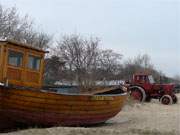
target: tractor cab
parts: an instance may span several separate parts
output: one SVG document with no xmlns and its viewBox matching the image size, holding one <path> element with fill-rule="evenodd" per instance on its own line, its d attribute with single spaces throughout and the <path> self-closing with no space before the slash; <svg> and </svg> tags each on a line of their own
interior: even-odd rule
<svg viewBox="0 0 180 135">
<path fill-rule="evenodd" d="M 155 82 L 152 76 L 153 75 L 147 74 L 135 74 L 134 73 L 132 82 L 136 84 L 145 84 L 143 83 L 150 84 L 154 84 Z"/>
</svg>

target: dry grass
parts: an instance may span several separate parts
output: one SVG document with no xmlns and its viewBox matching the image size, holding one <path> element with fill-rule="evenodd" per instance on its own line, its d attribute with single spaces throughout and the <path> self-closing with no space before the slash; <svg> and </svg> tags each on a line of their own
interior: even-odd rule
<svg viewBox="0 0 180 135">
<path fill-rule="evenodd" d="M 135 135 L 133 134 L 144 135 L 178 135 L 179 133 L 175 131 L 165 132 L 160 131 L 156 130 L 150 130 L 146 129 L 148 130 L 144 129 L 143 130 L 141 129 L 132 129 L 129 131 L 127 131 L 127 134 L 131 134 Z"/>
</svg>

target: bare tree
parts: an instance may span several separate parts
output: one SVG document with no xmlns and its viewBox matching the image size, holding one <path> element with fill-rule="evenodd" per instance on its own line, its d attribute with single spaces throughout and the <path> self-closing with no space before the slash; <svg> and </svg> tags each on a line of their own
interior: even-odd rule
<svg viewBox="0 0 180 135">
<path fill-rule="evenodd" d="M 111 50 L 103 50 L 99 49 L 99 39 L 97 38 L 91 38 L 87 39 L 82 37 L 79 35 L 68 35 L 70 36 L 65 36 L 60 39 L 57 46 L 54 50 L 54 54 L 56 54 L 61 60 L 66 62 L 65 67 L 66 65 L 66 69 L 69 69 L 68 73 L 72 73 L 66 76 L 73 76 L 72 80 L 70 81 L 75 81 L 84 89 L 88 89 L 93 87 L 96 85 L 96 81 L 104 78 L 108 79 L 114 75 L 117 71 L 117 68 L 122 55 L 118 54 Z"/>
<path fill-rule="evenodd" d="M 133 61 L 135 65 L 138 65 L 145 69 L 153 68 L 153 65 L 151 63 L 151 59 L 149 55 L 145 54 L 141 55 L 138 55 L 136 58 L 135 57 Z"/>
<path fill-rule="evenodd" d="M 156 72 L 156 71 L 151 63 L 150 58 L 147 54 L 143 54 L 145 55 L 139 55 L 133 59 L 129 59 L 124 62 L 123 68 L 121 72 L 121 76 L 123 79 L 127 79 L 127 80 L 131 79 L 133 74 L 139 72 L 149 72 L 155 75 L 159 72 Z"/>
<path fill-rule="evenodd" d="M 99 41 L 98 39 L 94 39 L 92 38 L 88 40 L 84 39 L 78 35 L 71 35 L 69 36 L 64 36 L 59 42 L 58 40 L 58 45 L 56 49 L 56 51 L 61 59 L 66 62 L 66 66 L 70 71 L 70 73 L 74 72 L 76 77 L 76 80 L 80 86 L 84 87 L 88 87 L 93 84 L 92 80 L 93 76 L 91 76 L 91 73 L 94 68 L 96 68 L 96 63 L 98 51 L 98 45 Z M 75 80 L 74 78 L 71 79 Z M 58 49 L 58 53 L 57 51 Z"/>
<path fill-rule="evenodd" d="M 120 71 L 120 67 L 122 67 L 121 63 L 122 55 L 118 53 L 117 53 L 112 50 L 106 49 L 108 50 L 99 50 L 98 60 L 99 72 L 100 72 L 98 76 L 102 78 L 104 81 L 104 79 L 107 80 L 117 79 L 116 75 L 118 75 Z"/>
<path fill-rule="evenodd" d="M 180 83 L 180 75 L 176 74 L 178 75 L 176 75 L 173 77 L 175 81 L 175 82 Z"/>
<path fill-rule="evenodd" d="M 47 48 L 52 38 L 53 37 L 43 32 L 39 32 L 35 30 L 33 22 L 27 15 L 23 17 L 20 17 L 15 7 L 9 8 L 3 8 L 1 4 L 0 7 L 0 38 L 3 39 L 11 39 L 25 43 L 32 45 L 39 48 Z"/>
<path fill-rule="evenodd" d="M 51 85 L 55 83 L 58 80 L 63 80 L 66 76 L 65 72 L 63 71 L 65 70 L 64 67 L 65 62 L 61 61 L 59 57 L 55 56 L 51 56 L 50 58 L 46 58 L 45 61 L 45 69 L 44 78 L 44 82 L 47 86 L 48 83 L 48 85 L 51 84 Z"/>
</svg>

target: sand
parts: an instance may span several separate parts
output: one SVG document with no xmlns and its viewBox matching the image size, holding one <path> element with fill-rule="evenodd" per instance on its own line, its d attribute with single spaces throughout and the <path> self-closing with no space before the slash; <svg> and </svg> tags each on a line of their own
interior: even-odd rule
<svg viewBox="0 0 180 135">
<path fill-rule="evenodd" d="M 180 135 L 180 103 L 171 105 L 163 105 L 158 102 L 158 100 L 154 100 L 149 103 L 133 103 L 125 105 L 122 111 L 115 117 L 104 124 L 92 127 L 84 128 L 86 127 L 63 127 L 43 128 L 41 129 L 37 128 L 22 130 L 17 131 L 8 133 L 2 133 L 5 135 L 122 135 L 175 135 Z M 180 93 L 178 96 L 180 102 Z"/>
</svg>

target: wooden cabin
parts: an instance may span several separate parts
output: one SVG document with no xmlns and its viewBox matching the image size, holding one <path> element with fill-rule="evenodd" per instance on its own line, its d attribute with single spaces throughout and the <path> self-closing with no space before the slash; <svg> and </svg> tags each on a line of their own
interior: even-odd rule
<svg viewBox="0 0 180 135">
<path fill-rule="evenodd" d="M 41 88 L 42 84 L 43 76 L 44 60 L 44 56 L 46 52 L 42 50 L 34 48 L 29 45 L 10 40 L 0 40 L 0 81 L 1 83 L 16 86 L 30 87 L 37 88 Z"/>
</svg>

